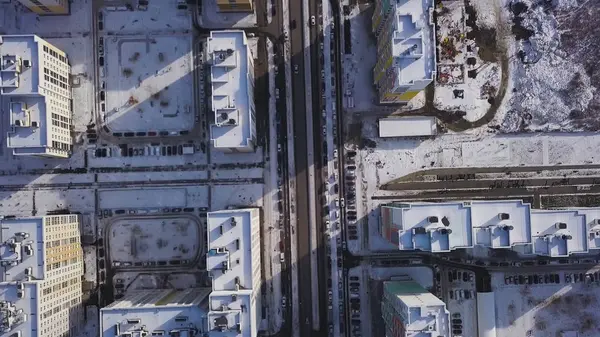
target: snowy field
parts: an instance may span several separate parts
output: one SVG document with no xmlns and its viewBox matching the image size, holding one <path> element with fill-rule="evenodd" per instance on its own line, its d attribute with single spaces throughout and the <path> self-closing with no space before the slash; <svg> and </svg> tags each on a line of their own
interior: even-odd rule
<svg viewBox="0 0 600 337">
<path fill-rule="evenodd" d="M 599 332 L 596 322 L 599 320 L 600 286 L 595 283 L 590 284 L 580 283 L 564 283 L 564 273 L 558 272 L 561 284 L 525 285 L 505 285 L 504 274 L 500 273 L 492 274 L 492 284 L 496 306 L 496 332 L 498 337 L 521 336 L 539 337 L 556 336 L 561 336 L 561 332 L 573 331 L 577 332 L 579 337 L 593 337 L 598 336 Z"/>
<path fill-rule="evenodd" d="M 191 37 L 186 35 L 171 35 L 159 36 L 154 35 L 135 37 L 105 37 L 106 59 L 105 73 L 106 91 L 106 106 L 105 117 L 108 125 L 112 132 L 143 131 L 179 131 L 191 129 L 194 124 L 193 89 Z"/>
</svg>

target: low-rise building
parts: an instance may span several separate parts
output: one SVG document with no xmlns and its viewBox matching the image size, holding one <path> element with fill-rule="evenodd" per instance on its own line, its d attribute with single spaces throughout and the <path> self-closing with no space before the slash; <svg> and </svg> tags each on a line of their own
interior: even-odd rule
<svg viewBox="0 0 600 337">
<path fill-rule="evenodd" d="M 67 158 L 71 154 L 73 142 L 71 134 L 71 127 L 73 123 L 70 79 L 70 68 L 66 54 L 57 48 L 35 35 L 5 35 L 0 37 L 0 83 L 1 109 L 9 114 L 10 125 L 7 137 L 7 146 L 12 150 L 14 155 L 33 155 L 49 157 Z"/>
<path fill-rule="evenodd" d="M 136 290 L 128 292 L 125 296 L 100 310 L 100 337 L 115 337 L 162 336 L 166 337 L 173 336 L 186 337 L 201 336 L 206 332 L 207 322 L 207 297 L 210 292 L 210 288 L 193 288 L 195 289 L 177 290 L 170 289 L 158 290 Z"/>
<path fill-rule="evenodd" d="M 383 282 L 383 296 L 381 304 L 381 309 L 382 315 L 385 325 L 386 337 L 450 337 L 449 313 L 444 302 L 429 292 L 416 282 L 407 277 L 394 281 L 387 281 Z"/>
<path fill-rule="evenodd" d="M 433 21 L 433 0 L 376 0 L 372 23 L 373 32 L 377 38 L 377 61 L 373 70 L 374 84 L 378 90 L 380 103 L 401 103 L 409 101 L 428 86 L 435 78 L 436 61 L 435 44 L 435 27 Z"/>
<path fill-rule="evenodd" d="M 217 211 L 208 213 L 207 218 L 208 245 L 207 270 L 212 279 L 212 291 L 209 297 L 208 330 L 212 336 L 225 337 L 256 337 L 261 321 L 261 298 L 260 291 L 262 282 L 261 267 L 260 222 L 260 209 L 256 208 Z"/>
<path fill-rule="evenodd" d="M 379 137 L 385 138 L 390 137 L 430 137 L 437 134 L 437 122 L 435 117 L 429 116 L 408 116 L 406 117 L 397 117 L 383 118 L 378 120 L 379 128 Z"/>
<path fill-rule="evenodd" d="M 75 336 L 83 324 L 82 289 L 83 263 L 83 253 L 80 241 L 80 219 L 78 215 L 71 214 L 21 218 L 0 219 L 0 265 L 3 269 L 0 273 L 0 336 L 35 337 L 55 336 L 60 337 Z"/>
<path fill-rule="evenodd" d="M 471 248 L 476 245 L 497 249 L 517 249 L 520 253 L 556 257 L 565 257 L 573 254 L 586 253 L 594 249 L 600 249 L 600 208 L 579 208 L 560 210 L 544 210 L 532 209 L 531 205 L 520 200 L 476 200 L 435 203 L 409 203 L 385 205 L 381 206 L 380 232 L 382 236 L 401 250 L 418 250 L 436 252 L 446 252 L 462 248 Z"/>
<path fill-rule="evenodd" d="M 70 10 L 70 0 L 16 0 L 20 3 L 32 11 L 38 14 L 43 15 L 64 15 L 69 14 Z"/>
<path fill-rule="evenodd" d="M 253 58 L 245 32 L 241 30 L 227 30 L 223 31 L 212 31 L 206 42 L 207 58 L 210 65 L 211 97 L 210 101 L 215 120 L 211 126 L 211 139 L 215 149 L 226 152 L 253 152 L 256 144 L 256 120 L 254 100 L 254 67 Z"/>
</svg>

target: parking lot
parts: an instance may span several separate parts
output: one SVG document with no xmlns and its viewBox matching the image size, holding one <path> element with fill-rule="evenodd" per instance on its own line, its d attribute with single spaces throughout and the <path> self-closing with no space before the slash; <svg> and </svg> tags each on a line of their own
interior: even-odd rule
<svg viewBox="0 0 600 337">
<path fill-rule="evenodd" d="M 112 266 L 116 268 L 127 267 L 154 266 L 185 265 L 192 263 L 199 257 L 204 240 L 201 234 L 200 223 L 193 217 L 188 215 L 166 216 L 136 216 L 119 217 L 112 221 L 106 231 L 106 237 L 108 244 L 110 258 Z"/>
<path fill-rule="evenodd" d="M 595 323 L 600 316 L 598 303 L 600 299 L 600 275 L 597 269 L 537 273 L 532 271 L 514 274 L 492 273 L 492 282 L 496 305 L 496 314 L 497 336 L 502 337 L 513 336 L 524 333 L 528 336 L 536 337 L 549 336 L 558 336 L 563 332 L 574 331 L 579 337 L 598 336 L 598 329 Z"/>
</svg>

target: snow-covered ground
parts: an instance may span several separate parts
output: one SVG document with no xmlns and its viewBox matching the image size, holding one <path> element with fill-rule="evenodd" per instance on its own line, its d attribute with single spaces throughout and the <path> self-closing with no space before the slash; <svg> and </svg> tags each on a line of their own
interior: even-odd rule
<svg viewBox="0 0 600 337">
<path fill-rule="evenodd" d="M 495 296 L 496 324 L 496 333 L 498 337 L 505 337 L 521 335 L 535 337 L 558 336 L 566 336 L 560 332 L 576 331 L 572 336 L 587 337 L 598 336 L 598 329 L 595 323 L 599 320 L 600 286 L 596 283 L 565 283 L 564 272 L 556 272 L 560 278 L 560 284 L 516 285 L 505 285 L 505 275 L 501 273 L 492 273 L 492 289 Z M 589 272 L 584 269 L 576 272 Z"/>
</svg>

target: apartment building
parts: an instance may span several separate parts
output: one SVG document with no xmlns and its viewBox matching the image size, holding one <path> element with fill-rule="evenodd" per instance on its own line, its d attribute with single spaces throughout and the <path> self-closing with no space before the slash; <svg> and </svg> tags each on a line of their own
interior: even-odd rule
<svg viewBox="0 0 600 337">
<path fill-rule="evenodd" d="M 2 110 L 7 111 L 9 115 L 10 126 L 7 137 L 7 148 L 12 149 L 13 155 L 32 155 L 49 157 L 66 158 L 71 154 L 73 142 L 71 132 L 71 127 L 73 123 L 72 110 L 72 96 L 69 78 L 70 74 L 70 68 L 67 55 L 59 49 L 35 35 L 5 35 L 0 37 L 0 90 Z"/>
<path fill-rule="evenodd" d="M 253 152 L 256 144 L 256 116 L 254 100 L 254 62 L 245 32 L 241 30 L 227 30 L 225 31 L 211 31 L 206 44 L 208 61 L 211 66 L 210 74 L 211 88 L 211 108 L 214 114 L 214 121 L 211 127 L 211 139 L 215 149 L 225 152 Z"/>
<path fill-rule="evenodd" d="M 408 102 L 429 85 L 435 78 L 436 57 L 435 48 L 435 27 L 433 21 L 433 0 L 376 0 L 372 23 L 372 30 L 377 38 L 377 61 L 373 70 L 374 84 L 377 88 L 380 102 L 384 104 Z"/>
<path fill-rule="evenodd" d="M 385 323 L 386 337 L 409 337 L 413 336 L 426 337 L 450 337 L 449 311 L 446 308 L 445 303 L 408 277 L 399 277 L 398 280 L 383 282 L 383 295 L 381 305 L 382 317 Z"/>
<path fill-rule="evenodd" d="M 20 3 L 32 11 L 38 14 L 43 15 L 64 15 L 69 14 L 70 10 L 70 5 L 69 0 L 16 0 Z"/>
<path fill-rule="evenodd" d="M 253 0 L 217 0 L 217 7 L 220 12 L 253 12 Z"/>
<path fill-rule="evenodd" d="M 553 210 L 545 209 L 533 209 L 531 205 L 521 200 L 468 200 L 434 203 L 397 203 L 381 206 L 380 232 L 382 236 L 401 250 L 417 250 L 444 253 L 458 249 L 479 246 L 495 249 L 512 249 L 524 255 L 536 255 L 552 257 L 567 257 L 571 255 L 589 253 L 600 249 L 600 208 L 578 208 Z"/>
<path fill-rule="evenodd" d="M 256 208 L 225 210 L 208 213 L 207 218 L 208 246 L 207 269 L 212 279 L 212 291 L 209 297 L 208 330 L 217 337 L 256 337 L 261 320 L 261 301 L 260 290 L 262 281 L 261 268 L 260 223 L 260 209 Z"/>
<path fill-rule="evenodd" d="M 1 249 L 3 253 L 0 259 L 0 264 L 3 268 L 0 274 L 0 331 L 3 336 L 36 337 L 74 337 L 83 323 L 82 293 L 83 255 L 80 240 L 80 219 L 78 215 L 69 214 L 24 218 L 5 218 L 0 220 Z"/>
<path fill-rule="evenodd" d="M 207 297 L 210 292 L 210 288 L 193 288 L 195 289 L 175 290 L 171 289 L 157 290 L 130 290 L 127 295 L 100 310 L 100 337 L 105 337 L 172 336 L 204 336 L 207 325 Z"/>
</svg>

